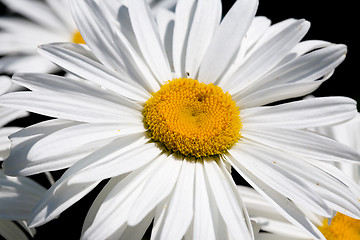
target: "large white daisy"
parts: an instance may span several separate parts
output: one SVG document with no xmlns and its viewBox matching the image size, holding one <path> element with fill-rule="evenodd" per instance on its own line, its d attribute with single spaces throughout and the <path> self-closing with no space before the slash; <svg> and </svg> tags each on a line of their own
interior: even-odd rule
<svg viewBox="0 0 360 240">
<path fill-rule="evenodd" d="M 127 238 L 140 238 L 154 218 L 152 239 L 253 239 L 249 217 L 228 170 L 232 166 L 257 190 L 276 205 L 285 217 L 317 239 L 322 235 L 295 205 L 300 205 L 325 217 L 330 217 L 335 210 L 356 217 L 360 217 L 360 191 L 349 183 L 343 183 L 329 171 L 321 169 L 322 162 L 359 161 L 359 154 L 331 139 L 317 135 L 302 129 L 334 124 L 350 119 L 356 115 L 356 104 L 353 100 L 342 97 L 314 98 L 271 106 L 261 106 L 277 101 L 305 95 L 319 87 L 345 58 L 346 46 L 320 41 L 300 41 L 309 29 L 309 21 L 290 19 L 270 26 L 270 20 L 264 17 L 254 17 L 258 2 L 254 0 L 238 0 L 221 21 L 221 0 L 182 0 L 178 2 L 175 13 L 159 9 L 155 17 L 144 0 L 132 0 L 115 8 L 111 1 L 75 0 L 71 4 L 74 18 L 87 46 L 67 43 L 60 43 L 41 46 L 40 52 L 56 64 L 81 78 L 75 79 L 44 74 L 15 74 L 13 81 L 33 91 L 8 94 L 0 98 L 0 104 L 34 112 L 56 118 L 24 129 L 10 136 L 13 144 L 11 154 L 3 165 L 7 175 L 27 175 L 70 167 L 49 190 L 33 212 L 29 220 L 31 227 L 46 223 L 83 197 L 103 180 L 111 178 L 90 209 L 83 228 L 83 239 Z"/>
<path fill-rule="evenodd" d="M 14 16 L 6 16 L 0 17 L 0 55 L 5 56 L 0 59 L 0 72 L 4 73 L 25 72 L 53 72 L 58 70 L 56 66 L 46 59 L 41 56 L 37 52 L 37 46 L 41 44 L 56 42 L 68 42 L 83 43 L 83 40 L 73 21 L 68 4 L 68 0 L 10 0 L 0 0 L 4 4 L 12 11 L 19 14 L 24 17 Z M 172 8 L 177 0 L 148 0 L 154 10 L 160 7 Z"/>
</svg>

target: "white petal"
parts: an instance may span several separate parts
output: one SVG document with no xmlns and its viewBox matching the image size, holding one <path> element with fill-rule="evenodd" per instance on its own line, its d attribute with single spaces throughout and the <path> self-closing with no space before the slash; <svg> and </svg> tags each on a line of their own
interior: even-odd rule
<svg viewBox="0 0 360 240">
<path fill-rule="evenodd" d="M 175 21 L 174 22 L 175 16 L 175 14 L 171 11 L 169 11 L 164 9 L 160 9 L 157 11 L 156 18 L 157 22 L 161 39 L 165 49 L 170 66 L 172 72 L 175 72 L 174 68 L 173 57 L 173 36 Z"/>
<path fill-rule="evenodd" d="M 128 118 L 126 119 L 140 120 L 140 112 L 137 116 L 129 113 L 123 106 L 101 99 L 82 95 L 76 95 L 65 93 L 47 93 L 31 92 L 25 91 L 27 92 L 21 92 L 11 93 L 1 96 L 1 104 L 8 107 L 25 110 L 36 113 L 56 118 L 74 120 L 72 121 L 93 122 L 117 122 L 121 119 Z"/>
<path fill-rule="evenodd" d="M 94 148 L 94 145 L 102 145 L 96 142 L 105 140 L 110 141 L 116 138 L 145 131 L 141 125 L 128 123 L 90 124 L 85 123 L 63 129 L 43 138 L 32 146 L 27 156 L 30 161 L 38 161 L 42 159 L 54 157 L 67 152 L 72 152 L 77 149 L 80 149 L 85 147 L 90 148 Z"/>
<path fill-rule="evenodd" d="M 147 214 L 155 208 L 157 204 L 170 194 L 174 187 L 176 182 L 182 165 L 182 161 L 171 155 L 169 156 L 163 156 L 163 164 L 149 177 L 143 190 L 140 195 L 136 200 L 133 205 L 130 212 L 128 220 L 128 224 L 131 226 L 135 225 L 141 221 Z"/>
<path fill-rule="evenodd" d="M 91 210 L 91 215 L 89 220 L 93 219 L 90 226 L 84 231 L 82 238 L 104 239 L 114 233 L 121 228 L 125 230 L 123 226 L 131 215 L 130 214 L 131 207 L 139 197 L 148 178 L 152 176 L 153 172 L 166 160 L 160 157 L 144 167 L 134 171 L 124 178 L 120 177 L 110 180 L 109 184 L 103 192 L 99 196 Z M 117 232 L 120 236 L 121 232 Z"/>
<path fill-rule="evenodd" d="M 172 55 L 173 55 L 173 60 L 175 73 L 177 77 L 186 77 L 185 68 L 185 60 L 188 36 L 190 31 L 191 24 L 193 19 L 194 10 L 196 6 L 196 0 L 179 0 L 176 6 L 174 27 Z"/>
<path fill-rule="evenodd" d="M 213 159 L 208 161 L 204 161 L 205 170 L 207 178 L 207 180 L 220 213 L 223 218 L 226 225 L 232 238 L 252 239 L 246 221 L 245 213 L 241 206 L 236 195 L 238 194 L 236 191 L 234 192 L 227 178 L 223 174 L 223 173 L 217 164 Z"/>
<path fill-rule="evenodd" d="M 11 55 L 3 57 L 0 60 L 0 72 L 3 72 L 11 74 L 17 72 L 53 72 L 57 70 L 58 68 L 52 63 L 50 61 L 39 55 L 34 53 L 35 54 L 27 55 Z"/>
<path fill-rule="evenodd" d="M 4 127 L 0 129 L 0 161 L 2 161 L 6 158 L 7 158 L 10 152 L 10 149 L 11 143 L 8 137 L 10 135 L 13 133 L 18 131 L 22 129 L 18 127 Z"/>
<path fill-rule="evenodd" d="M 200 0 L 197 4 L 189 34 L 187 46 L 186 50 L 185 71 L 188 77 L 196 79 L 200 64 L 203 60 L 204 55 L 213 37 L 213 36 L 219 25 L 221 16 L 221 1 L 217 0 Z"/>
<path fill-rule="evenodd" d="M 151 70 L 157 78 L 160 83 L 167 81 L 172 79 L 171 71 L 164 48 L 161 42 L 157 27 L 148 4 L 143 0 L 138 1 L 128 1 L 129 9 L 129 13 L 131 22 L 136 38 L 142 53 L 148 64 Z"/>
<path fill-rule="evenodd" d="M 296 46 L 309 29 L 310 23 L 303 20 L 298 20 L 286 27 L 284 30 L 270 38 L 263 44 L 255 49 L 253 53 L 249 54 L 247 58 L 234 74 L 231 78 L 231 81 L 223 81 L 219 84 L 226 89 L 228 89 L 230 94 L 235 94 L 254 82 L 273 68 L 285 57 L 288 52 Z"/>
<path fill-rule="evenodd" d="M 129 112 L 133 111 L 137 115 L 138 111 L 142 111 L 142 106 L 120 95 L 114 94 L 112 91 L 104 90 L 102 86 L 94 86 L 91 82 L 81 79 L 71 78 L 54 75 L 46 74 L 28 73 L 23 74 L 13 74 L 13 80 L 14 82 L 24 86 L 29 89 L 35 91 L 42 92 L 61 93 L 70 94 L 87 97 L 93 98 L 97 98 L 101 100 L 106 100 L 113 103 L 126 107 Z"/>
<path fill-rule="evenodd" d="M 92 225 L 97 214 L 104 201 L 108 195 L 119 182 L 123 180 L 126 176 L 129 176 L 127 174 L 123 174 L 123 175 L 111 178 L 108 182 L 102 189 L 93 202 L 90 208 L 87 213 L 86 217 L 83 224 L 82 231 L 82 236 L 86 230 Z"/>
<path fill-rule="evenodd" d="M 48 27 L 52 29 L 56 28 L 56 30 L 64 30 L 64 26 L 63 25 L 56 16 L 50 8 L 43 2 L 39 1 L 35 1 L 19 0 L 16 2 L 9 0 L 2 0 L 3 3 L 12 10 L 25 16 L 41 25 Z"/>
<path fill-rule="evenodd" d="M 111 91 L 135 100 L 144 102 L 150 95 L 146 90 L 135 82 L 131 85 L 123 80 L 128 76 L 124 77 L 120 74 L 107 68 L 100 63 L 86 56 L 91 53 L 83 45 L 69 44 L 64 43 L 58 44 L 44 45 L 40 46 L 40 53 L 61 67 L 74 74 L 97 84 Z"/>
<path fill-rule="evenodd" d="M 316 80 L 328 75 L 344 60 L 346 52 L 346 46 L 342 45 L 333 45 L 326 48 L 314 51 L 308 54 L 299 57 L 277 68 L 266 75 L 253 84 L 244 91 L 234 96 L 235 101 L 248 101 L 243 97 L 250 97 L 247 95 L 255 94 L 260 91 L 257 96 L 252 97 L 261 99 L 261 95 L 268 92 L 273 92 L 273 87 L 284 84 L 301 83 L 309 83 L 314 81 L 316 85 Z M 281 100 L 284 98 L 275 97 L 276 100 Z M 298 85 L 300 89 L 304 86 Z M 278 95 L 277 93 L 273 93 L 274 96 Z M 292 97 L 300 96 L 297 94 Z M 283 91 L 288 92 L 285 88 Z"/>
<path fill-rule="evenodd" d="M 229 64 L 241 45 L 242 40 L 248 29 L 254 17 L 258 4 L 258 0 L 237 0 L 222 21 L 209 46 L 204 57 L 204 60 L 201 64 L 199 71 L 199 80 L 208 83 L 215 82 L 224 72 L 229 66 Z"/>
<path fill-rule="evenodd" d="M 245 168 L 239 163 L 241 160 L 236 161 L 231 155 L 228 160 L 240 175 L 256 190 L 261 194 L 269 201 L 274 204 L 273 205 L 286 219 L 292 223 L 305 231 L 313 237 L 320 239 L 325 240 L 321 233 L 305 216 L 290 200 L 282 195 L 275 191 Z"/>
<path fill-rule="evenodd" d="M 244 126 L 253 127 L 260 126 L 269 127 L 294 128 L 298 128 L 298 129 L 336 124 L 353 118 L 356 114 L 356 102 L 350 98 L 340 97 L 324 97 L 322 98 L 317 98 L 301 100 L 269 107 L 260 107 L 245 109 L 241 111 L 241 119 Z"/>
<path fill-rule="evenodd" d="M 139 168 L 153 160 L 163 151 L 157 147 L 155 143 L 147 143 L 148 139 L 144 138 L 142 134 L 135 134 L 118 139 L 101 149 L 86 157 L 83 161 L 87 161 L 87 166 L 76 175 L 69 183 L 77 183 L 82 182 L 95 181 L 104 179 L 115 176 L 132 171 Z"/>
<path fill-rule="evenodd" d="M 251 128 L 243 129 L 242 136 L 265 145 L 279 149 L 286 149 L 287 152 L 291 152 L 297 155 L 300 155 L 304 157 L 324 161 L 340 161 L 360 162 L 360 155 L 350 148 L 337 142 L 337 141 L 331 139 L 311 132 L 301 130 L 289 129 L 260 127 L 262 128 Z"/>
<path fill-rule="evenodd" d="M 1 127 L 14 120 L 20 118 L 25 117 L 29 115 L 28 112 L 21 110 L 12 109 L 10 108 L 0 107 L 0 125 Z"/>
<path fill-rule="evenodd" d="M 10 239 L 17 240 L 28 240 L 28 238 L 24 232 L 14 223 L 8 220 L 0 219 L 0 236 L 4 237 L 4 239 L 7 239 L 12 240 Z"/>
<path fill-rule="evenodd" d="M 193 210 L 194 188 L 194 181 L 195 163 L 184 160 L 180 171 L 178 179 L 170 200 L 168 203 L 167 208 L 166 214 L 162 228 L 161 233 L 160 239 L 181 239 L 185 234 L 192 220 L 193 216 Z"/>
<path fill-rule="evenodd" d="M 205 179 L 204 167 L 201 162 L 197 161 L 196 163 L 195 182 L 195 189 L 194 212 L 194 217 L 193 221 L 194 227 L 194 234 L 193 232 L 194 239 L 202 240 L 206 240 L 215 239 L 214 224 L 213 216 L 217 209 L 210 209 L 210 201 L 208 193 L 207 186 Z"/>
<path fill-rule="evenodd" d="M 67 185 L 67 178 L 61 178 L 44 194 L 43 198 L 33 210 L 28 220 L 30 227 L 34 227 L 42 225 L 51 220 L 55 218 L 62 212 L 79 200 L 98 185 L 100 182 L 83 183 L 85 184 Z"/>
<path fill-rule="evenodd" d="M 282 157 L 281 153 L 278 153 L 263 149 L 259 146 L 251 146 L 251 144 L 243 144 L 238 147 L 233 147 L 229 153 L 235 158 L 240 160 L 245 167 L 264 182 L 270 182 L 269 186 L 273 188 L 276 191 L 282 194 L 293 201 L 297 204 L 301 205 L 318 214 L 327 217 L 332 217 L 333 212 L 323 200 L 317 192 L 313 193 L 307 185 L 295 174 L 290 173 L 282 168 L 282 165 L 277 163 L 278 159 Z"/>
<path fill-rule="evenodd" d="M 332 75 L 330 74 L 323 79 L 312 82 L 292 83 L 286 83 L 282 85 L 277 85 L 271 86 L 263 90 L 257 91 L 243 98 L 237 96 L 232 99 L 237 102 L 237 105 L 241 108 L 249 108 L 254 107 L 261 106 L 278 101 L 292 98 L 299 97 L 309 94 L 316 90 L 324 82 Z"/>
<path fill-rule="evenodd" d="M 31 162 L 27 159 L 27 155 L 32 146 L 38 141 L 44 137 L 61 129 L 78 124 L 78 123 L 69 121 L 59 120 L 48 120 L 23 129 L 17 132 L 10 136 L 12 143 L 12 150 L 10 155 L 4 162 L 2 166 L 4 171 L 7 175 L 30 175 L 45 171 L 49 171 L 64 168 L 69 166 L 73 163 L 74 159 L 70 159 L 67 161 L 63 158 L 59 158 L 63 161 L 57 161 L 53 158 L 50 162 L 48 158 L 43 161 L 37 162 Z"/>
</svg>

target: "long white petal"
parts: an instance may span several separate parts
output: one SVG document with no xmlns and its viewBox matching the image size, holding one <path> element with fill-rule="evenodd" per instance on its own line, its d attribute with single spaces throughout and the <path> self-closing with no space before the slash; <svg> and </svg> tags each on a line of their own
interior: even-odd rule
<svg viewBox="0 0 360 240">
<path fill-rule="evenodd" d="M 150 95 L 144 88 L 135 82 L 128 84 L 129 80 L 125 80 L 128 76 L 121 75 L 121 74 L 111 70 L 92 58 L 88 56 L 91 52 L 81 45 L 66 43 L 55 43 L 57 44 L 41 45 L 39 49 L 40 53 L 61 67 L 74 74 L 97 84 L 111 91 L 134 100 L 141 101 L 145 101 Z"/>
<path fill-rule="evenodd" d="M 215 82 L 228 67 L 234 56 L 237 52 L 241 44 L 242 40 L 248 29 L 254 17 L 258 4 L 258 0 L 237 0 L 222 21 L 211 42 L 205 54 L 204 59 L 200 66 L 199 73 L 199 80 L 208 83 Z"/>
<path fill-rule="evenodd" d="M 144 132 L 143 127 L 137 124 L 125 123 L 113 123 L 108 124 L 104 123 L 98 124 L 86 124 L 86 123 L 63 129 L 43 138 L 32 146 L 27 156 L 30 161 L 36 161 L 47 158 L 54 157 L 65 152 L 68 152 L 85 147 L 90 148 L 97 144 L 99 140 L 108 140 L 109 142 L 115 138 L 118 138 L 136 133 Z"/>
<path fill-rule="evenodd" d="M 270 201 L 277 210 L 287 219 L 292 223 L 302 229 L 306 232 L 311 236 L 317 239 L 326 240 L 321 233 L 305 216 L 290 200 L 282 195 L 275 191 L 245 168 L 240 164 L 241 160 L 236 161 L 232 156 L 228 156 L 228 160 L 240 175 L 249 183 L 261 194 L 269 201 Z"/>
<path fill-rule="evenodd" d="M 130 211 L 128 220 L 128 224 L 131 226 L 135 225 L 141 221 L 147 214 L 155 208 L 157 204 L 170 194 L 174 187 L 176 183 L 182 164 L 182 160 L 178 159 L 171 155 L 169 156 L 163 156 L 163 164 L 152 175 L 148 180 L 143 190 L 140 195 L 135 201 Z"/>
<path fill-rule="evenodd" d="M 0 219 L 0 236 L 4 237 L 5 239 L 28 240 L 28 238 L 24 232 L 14 223 L 13 222 L 8 220 Z"/>
<path fill-rule="evenodd" d="M 184 160 L 179 174 L 178 179 L 170 200 L 167 206 L 166 214 L 162 228 L 161 235 L 160 239 L 181 239 L 185 234 L 192 220 L 193 216 L 194 185 L 195 163 Z"/>
<path fill-rule="evenodd" d="M 12 150 L 10 155 L 4 162 L 2 166 L 5 173 L 8 175 L 16 176 L 17 175 L 30 175 L 46 171 L 56 170 L 68 167 L 73 164 L 74 161 L 79 160 L 78 158 L 72 156 L 67 159 L 61 158 L 60 157 L 61 161 L 56 161 L 56 159 L 48 160 L 50 159 L 44 159 L 44 161 L 36 162 L 32 162 L 27 159 L 28 152 L 31 148 L 36 142 L 52 133 L 60 130 L 64 128 L 78 124 L 78 123 L 69 121 L 54 119 L 56 120 L 51 120 L 42 122 L 28 127 L 21 130 L 13 134 L 9 137 L 12 142 Z"/>
<path fill-rule="evenodd" d="M 299 20 L 291 24 L 280 33 L 276 34 L 266 42 L 257 48 L 244 62 L 238 69 L 231 78 L 231 81 L 223 81 L 219 84 L 226 89 L 228 89 L 230 94 L 235 94 L 254 82 L 273 68 L 286 56 L 288 52 L 296 46 L 309 29 L 310 23 L 303 20 Z"/>
<path fill-rule="evenodd" d="M 144 138 L 142 134 L 135 135 L 131 136 L 128 136 L 118 139 L 96 152 L 86 157 L 84 160 L 88 162 L 87 166 L 76 175 L 69 183 L 76 183 L 100 180 L 119 175 L 132 171 L 145 165 L 155 159 L 160 154 L 162 150 L 158 148 L 155 143 L 147 143 L 148 139 Z"/>
<path fill-rule="evenodd" d="M 196 0 L 179 0 L 176 6 L 174 27 L 173 42 L 173 49 L 172 47 L 173 52 L 172 54 L 173 56 L 174 70 L 177 77 L 186 77 L 185 68 L 185 57 L 187 47 L 187 43 L 195 9 L 196 5 Z"/>
<path fill-rule="evenodd" d="M 57 93 L 55 97 L 53 93 L 49 93 L 29 92 L 22 92 L 10 93 L 0 97 L 0 104 L 9 107 L 28 111 L 52 117 L 63 119 L 67 119 L 75 121 L 88 122 L 118 122 L 120 119 L 125 118 L 137 120 L 140 120 L 140 112 L 137 117 L 132 112 L 129 116 L 129 112 L 123 106 L 98 98 L 87 96 L 83 96 L 79 95 L 75 96 L 73 94 L 63 93 Z"/>
<path fill-rule="evenodd" d="M 242 130 L 242 136 L 265 145 L 278 149 L 286 149 L 287 152 L 291 152 L 296 155 L 300 155 L 304 157 L 324 161 L 340 161 L 360 162 L 360 157 L 359 153 L 344 145 L 332 139 L 308 131 L 291 129 L 273 128 L 259 127 L 261 128 L 247 128 Z"/>
<path fill-rule="evenodd" d="M 343 122 L 352 118 L 357 114 L 355 101 L 349 98 L 341 97 L 324 97 L 320 98 L 317 98 L 301 100 L 269 107 L 256 107 L 242 110 L 240 115 L 244 126 L 254 127 L 259 126 L 269 127 L 294 128 L 298 129 L 330 125 Z"/>
<path fill-rule="evenodd" d="M 216 210 L 210 208 L 210 201 L 206 183 L 203 163 L 198 161 L 196 162 L 195 181 L 195 189 L 194 212 L 194 217 L 193 221 L 194 227 L 194 234 L 193 232 L 194 239 L 202 240 L 206 240 L 215 239 L 214 225 L 213 214 Z"/>
<path fill-rule="evenodd" d="M 137 1 L 128 1 L 129 9 L 129 13 L 132 26 L 137 39 L 138 44 L 145 59 L 151 70 L 157 78 L 160 83 L 162 83 L 172 79 L 171 68 L 170 70 L 169 62 L 160 38 L 155 21 L 152 15 L 152 13 L 147 3 L 143 0 Z"/>
<path fill-rule="evenodd" d="M 228 181 L 217 164 L 213 159 L 208 161 L 204 161 L 205 170 L 207 178 L 207 180 L 219 211 L 225 222 L 230 234 L 232 238 L 237 239 L 235 238 L 251 239 L 250 231 L 247 227 L 246 218 L 236 196 L 238 193 L 233 191 Z"/>
<path fill-rule="evenodd" d="M 189 34 L 187 46 L 186 50 L 185 71 L 188 77 L 196 79 L 200 64 L 203 60 L 204 55 L 212 39 L 214 34 L 218 27 L 220 23 L 221 13 L 221 1 L 217 0 L 200 0 L 197 4 L 191 28 Z"/>
</svg>

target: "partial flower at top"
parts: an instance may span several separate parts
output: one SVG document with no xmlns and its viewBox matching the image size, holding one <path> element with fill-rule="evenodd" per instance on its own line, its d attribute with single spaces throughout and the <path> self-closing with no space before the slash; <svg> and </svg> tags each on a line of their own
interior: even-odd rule
<svg viewBox="0 0 360 240">
<path fill-rule="evenodd" d="M 64 42 L 85 43 L 82 37 L 73 21 L 68 4 L 69 0 L 10 0 L 0 0 L 4 4 L 12 11 L 22 16 L 5 16 L 0 17 L 0 56 L 4 55 L 0 60 L 0 73 L 31 72 L 54 72 L 58 70 L 56 66 L 46 59 L 41 56 L 37 53 L 37 46 L 41 44 L 56 42 Z M 148 0 L 154 8 L 163 7 L 172 8 L 175 4 L 177 0 Z M 106 2 L 113 2 L 115 7 L 118 1 L 111 0 Z"/>
<path fill-rule="evenodd" d="M 82 239 L 119 239 L 140 238 L 153 220 L 152 239 L 254 239 L 248 214 L 229 171 L 231 166 L 258 191 L 270 201 L 291 222 L 301 228 L 314 238 L 324 239 L 320 232 L 296 205 L 300 205 L 325 217 L 331 217 L 337 211 L 360 218 L 360 190 L 342 175 L 334 176 L 332 172 L 321 168 L 322 162 L 359 162 L 360 154 L 328 138 L 303 129 L 336 124 L 356 116 L 356 102 L 346 97 L 331 97 L 308 99 L 269 106 L 274 102 L 307 94 L 318 88 L 345 58 L 346 46 L 320 41 L 300 41 L 309 29 L 309 21 L 291 19 L 272 25 L 266 17 L 254 17 L 258 4 L 257 0 L 238 0 L 221 20 L 221 0 L 179 0 L 174 13 L 160 8 L 154 16 L 145 0 L 131 0 L 117 8 L 105 1 L 87 0 L 72 0 L 71 5 L 74 18 L 87 45 L 60 43 L 41 46 L 41 53 L 56 64 L 80 78 L 74 79 L 46 74 L 15 74 L 13 81 L 26 87 L 32 91 L 12 93 L 0 97 L 0 105 L 23 109 L 56 118 L 26 128 L 10 136 L 13 143 L 10 156 L 3 164 L 6 175 L 29 175 L 58 169 L 69 168 L 49 190 L 34 210 L 29 220 L 30 226 L 39 226 L 51 220 L 83 197 L 104 179 L 111 178 L 94 202 L 84 222 Z"/>
</svg>

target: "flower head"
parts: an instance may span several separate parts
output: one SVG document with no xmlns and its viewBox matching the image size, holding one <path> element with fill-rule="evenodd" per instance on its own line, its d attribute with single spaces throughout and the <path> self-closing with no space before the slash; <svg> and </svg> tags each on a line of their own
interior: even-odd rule
<svg viewBox="0 0 360 240">
<path fill-rule="evenodd" d="M 15 13 L 20 14 L 20 16 L 4 16 L 0 17 L 0 33 L 1 37 L 0 44 L 0 55 L 5 56 L 0 59 L 0 73 L 30 72 L 54 72 L 59 69 L 49 61 L 41 56 L 37 52 L 37 46 L 43 44 L 54 42 L 64 42 L 85 43 L 72 18 L 68 2 L 70 0 L 46 0 L 48 1 L 35 0 L 31 1 L 27 0 L 20 0 L 16 1 L 10 0 L 0 0 L 3 4 Z M 153 8 L 164 7 L 171 8 L 175 5 L 175 0 L 148 0 Z M 116 1 L 108 1 L 111 5 L 117 6 Z"/>
<path fill-rule="evenodd" d="M 70 3 L 74 18 L 86 44 L 58 43 L 40 46 L 41 53 L 56 64 L 80 78 L 74 79 L 44 74 L 15 74 L 13 81 L 27 87 L 32 91 L 8 94 L 0 98 L 0 104 L 34 112 L 56 118 L 29 127 L 12 135 L 13 148 L 3 167 L 8 175 L 27 175 L 70 167 L 49 190 L 33 212 L 29 220 L 31 226 L 41 225 L 51 220 L 90 191 L 104 179 L 111 178 L 92 206 L 84 223 L 83 238 L 97 239 L 141 236 L 154 218 L 152 236 L 162 239 L 181 239 L 185 236 L 196 239 L 253 239 L 253 233 L 249 217 L 229 172 L 230 165 L 243 176 L 252 186 L 275 204 L 286 217 L 316 238 L 322 235 L 296 208 L 295 202 L 326 217 L 332 216 L 334 210 L 360 217 L 359 193 L 349 185 L 341 183 L 330 172 L 319 167 L 323 161 L 354 162 L 359 160 L 358 153 L 332 140 L 303 129 L 334 124 L 350 119 L 356 114 L 356 105 L 353 100 L 341 97 L 318 98 L 265 106 L 276 101 L 304 95 L 319 87 L 345 58 L 346 47 L 322 41 L 300 41 L 310 27 L 308 21 L 291 19 L 272 25 L 266 17 L 254 17 L 258 2 L 254 0 L 238 0 L 221 21 L 221 2 L 216 0 L 179 0 L 174 13 L 160 8 L 154 16 L 144 0 L 122 2 L 116 9 L 105 1 L 87 0 L 75 0 Z M 331 187 L 336 185 L 341 189 L 336 196 Z M 312 191 L 318 187 L 317 183 L 321 183 L 321 191 Z"/>
</svg>

